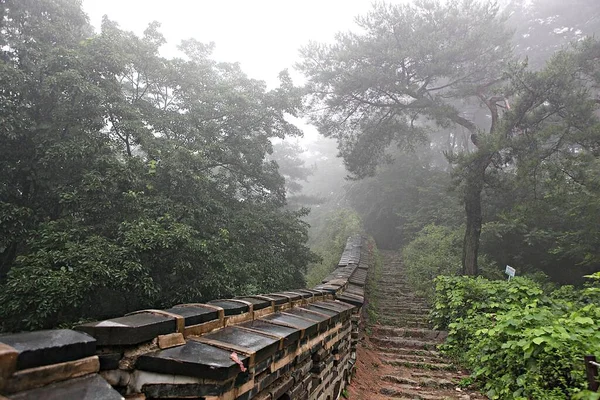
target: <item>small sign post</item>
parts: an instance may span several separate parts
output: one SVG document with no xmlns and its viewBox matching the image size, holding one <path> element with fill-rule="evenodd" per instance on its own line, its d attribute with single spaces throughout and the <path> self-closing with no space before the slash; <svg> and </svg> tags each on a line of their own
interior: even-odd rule
<svg viewBox="0 0 600 400">
<path fill-rule="evenodd" d="M 508 276 L 508 277 L 509 282 L 511 278 L 515 276 L 516 270 L 508 265 L 507 264 L 505 271 L 505 272 Z"/>
</svg>

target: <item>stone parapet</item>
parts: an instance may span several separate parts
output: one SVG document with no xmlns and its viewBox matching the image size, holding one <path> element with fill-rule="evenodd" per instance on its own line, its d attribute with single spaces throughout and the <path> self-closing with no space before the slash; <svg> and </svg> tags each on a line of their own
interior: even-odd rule
<svg viewBox="0 0 600 400">
<path fill-rule="evenodd" d="M 359 236 L 349 238 L 337 269 L 313 289 L 303 289 L 211 301 L 205 304 L 180 304 L 164 310 L 154 309 L 137 311 L 121 317 L 79 325 L 73 330 L 53 330 L 12 334 L 0 336 L 0 398 L 17 399 L 77 399 L 96 400 L 128 398 L 137 399 L 161 399 L 192 398 L 208 400 L 222 400 L 337 399 L 349 378 L 355 361 L 358 324 L 363 303 L 369 258 L 361 251 L 364 239 Z"/>
</svg>

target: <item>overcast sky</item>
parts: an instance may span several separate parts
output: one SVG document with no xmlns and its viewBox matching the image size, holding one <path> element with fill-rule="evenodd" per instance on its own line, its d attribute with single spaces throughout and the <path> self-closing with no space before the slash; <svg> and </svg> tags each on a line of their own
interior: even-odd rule
<svg viewBox="0 0 600 400">
<path fill-rule="evenodd" d="M 353 29 L 355 16 L 365 14 L 371 7 L 371 0 L 186 0 L 83 0 L 83 6 L 90 18 L 91 23 L 98 29 L 103 15 L 107 15 L 124 29 L 141 34 L 149 23 L 156 20 L 162 24 L 161 31 L 169 43 L 161 49 L 164 56 L 170 57 L 176 55 L 176 47 L 182 39 L 194 38 L 202 42 L 215 42 L 216 48 L 213 56 L 216 61 L 240 62 L 245 73 L 253 78 L 264 80 L 272 87 L 278 84 L 277 75 L 282 69 L 289 68 L 296 83 L 300 84 L 300 75 L 293 71 L 293 64 L 299 59 L 297 50 L 311 40 L 322 41 L 332 41 L 336 32 Z M 313 140 L 316 134 L 314 129 L 302 123 L 297 123 L 305 132 L 306 139 Z M 401 2 L 404 0 L 392 0 L 389 2 Z"/>
<path fill-rule="evenodd" d="M 122 28 L 141 34 L 149 22 L 156 20 L 162 24 L 161 30 L 170 44 L 163 49 L 164 56 L 173 56 L 176 45 L 183 39 L 194 38 L 202 42 L 216 42 L 214 58 L 219 61 L 238 61 L 249 76 L 267 81 L 270 85 L 277 84 L 277 74 L 284 68 L 291 68 L 298 59 L 298 49 L 310 40 L 330 41 L 336 32 L 353 28 L 355 15 L 366 13 L 371 7 L 372 0 L 214 0 L 84 0 L 83 5 L 93 25 L 99 27 L 102 16 L 106 14 L 109 18 L 118 22 Z"/>
</svg>

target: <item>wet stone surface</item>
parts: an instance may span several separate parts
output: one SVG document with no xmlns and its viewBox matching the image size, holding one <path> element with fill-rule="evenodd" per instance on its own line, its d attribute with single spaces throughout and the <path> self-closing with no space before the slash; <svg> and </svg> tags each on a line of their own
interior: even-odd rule
<svg viewBox="0 0 600 400">
<path fill-rule="evenodd" d="M 343 302 L 345 302 L 356 306 L 361 307 L 364 302 L 364 297 L 345 292 L 341 295 L 337 296 L 337 299 Z"/>
<path fill-rule="evenodd" d="M 237 375 L 240 371 L 240 366 L 230 359 L 231 351 L 222 349 L 202 343 L 191 340 L 184 345 L 140 356 L 137 361 L 136 365 L 137 369 L 167 374 L 190 376 L 221 381 L 229 379 Z M 248 367 L 248 357 L 238 353 L 238 357 L 243 364 Z"/>
<path fill-rule="evenodd" d="M 94 355 L 96 348 L 96 340 L 88 335 L 80 332 L 66 329 L 60 330 L 47 330 L 4 335 L 0 337 L 0 342 L 12 347 L 19 352 L 17 359 L 17 370 L 19 370 L 75 360 Z"/>
<path fill-rule="evenodd" d="M 93 375 L 57 383 L 45 387 L 22 392 L 17 394 L 11 395 L 10 400 L 32 400 L 36 399 L 51 400 L 64 400 L 68 399 L 87 400 L 119 400 L 124 398 L 97 374 Z"/>
<path fill-rule="evenodd" d="M 318 329 L 322 331 L 326 329 L 330 321 L 331 317 L 326 315 L 322 315 L 311 312 L 306 309 L 302 307 L 303 308 L 297 308 L 290 310 L 286 311 L 286 313 L 302 318 L 314 321 L 318 323 L 319 327 Z"/>
<path fill-rule="evenodd" d="M 236 299 L 245 301 L 250 303 L 253 304 L 253 310 L 256 311 L 269 307 L 271 305 L 271 301 L 254 297 L 236 297 Z"/>
<path fill-rule="evenodd" d="M 308 305 L 302 308 L 304 309 L 328 316 L 330 319 L 330 324 L 335 324 L 340 318 L 340 313 L 334 310 L 323 308 L 318 307 L 315 305 Z"/>
<path fill-rule="evenodd" d="M 324 309 L 331 310 L 335 311 L 339 313 L 341 318 L 345 318 L 349 316 L 355 308 L 355 306 L 345 303 L 337 301 L 325 301 L 323 302 L 312 303 L 314 304 L 312 305 L 318 309 Z"/>
<path fill-rule="evenodd" d="M 299 329 L 291 328 L 279 325 L 273 324 L 268 323 L 260 320 L 256 320 L 241 324 L 240 326 L 263 332 L 267 334 L 279 336 L 284 338 L 283 344 L 284 348 L 288 347 L 296 343 L 300 338 L 301 333 Z"/>
<path fill-rule="evenodd" d="M 249 311 L 249 306 L 240 302 L 228 300 L 215 300 L 207 303 L 211 305 L 220 307 L 224 309 L 225 316 L 229 316 L 242 314 Z"/>
<path fill-rule="evenodd" d="M 277 351 L 279 343 L 277 339 L 248 331 L 232 326 L 220 330 L 203 336 L 204 338 L 226 344 L 230 344 L 239 347 L 255 352 L 255 363 L 257 363 L 264 360 Z"/>
<path fill-rule="evenodd" d="M 321 286 L 317 286 L 316 289 L 323 291 L 327 294 L 333 294 L 335 295 L 339 289 L 340 289 L 341 285 L 319 285 Z"/>
<path fill-rule="evenodd" d="M 292 291 L 294 292 L 283 292 L 286 293 L 295 294 L 299 295 L 304 299 L 308 299 L 312 298 L 314 294 L 312 292 L 297 290 Z"/>
<path fill-rule="evenodd" d="M 280 324 L 284 326 L 289 326 L 304 331 L 304 336 L 311 336 L 317 332 L 318 326 L 318 322 L 311 320 L 305 319 L 297 316 L 284 313 L 277 313 L 266 316 L 263 320 L 276 324 Z"/>
<path fill-rule="evenodd" d="M 201 305 L 178 305 L 171 308 L 165 310 L 167 312 L 183 316 L 185 319 L 185 327 L 195 325 L 214 320 L 218 318 L 218 311 L 213 309 L 212 307 L 204 307 Z"/>
<path fill-rule="evenodd" d="M 275 306 L 276 305 L 280 305 L 284 304 L 289 303 L 289 299 L 288 297 L 276 294 L 269 294 L 267 295 L 264 296 L 270 298 L 274 301 Z"/>
<path fill-rule="evenodd" d="M 295 292 L 281 292 L 280 295 L 289 297 L 292 301 L 294 301 L 301 300 L 303 297 L 303 295 Z"/>
<path fill-rule="evenodd" d="M 97 322 L 87 323 L 76 327 L 75 329 L 87 333 L 96 338 L 98 345 L 133 345 L 152 340 L 155 336 L 176 332 L 176 319 L 160 315 L 149 313 L 141 313 Z"/>
</svg>

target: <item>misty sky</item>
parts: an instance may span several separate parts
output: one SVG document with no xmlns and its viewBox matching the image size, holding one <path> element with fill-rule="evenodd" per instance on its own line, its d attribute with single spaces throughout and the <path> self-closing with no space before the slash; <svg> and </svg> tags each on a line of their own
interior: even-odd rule
<svg viewBox="0 0 600 400">
<path fill-rule="evenodd" d="M 161 49 L 163 55 L 169 57 L 177 54 L 176 47 L 182 39 L 194 38 L 202 42 L 215 42 L 216 48 L 213 57 L 218 61 L 240 62 L 244 72 L 253 78 L 264 80 L 271 87 L 278 85 L 277 74 L 288 67 L 296 84 L 300 84 L 301 76 L 293 70 L 293 65 L 299 58 L 297 50 L 311 40 L 322 41 L 332 41 L 336 32 L 354 29 L 354 17 L 365 13 L 371 8 L 372 0 L 201 0 L 83 0 L 83 6 L 93 25 L 99 29 L 103 14 L 120 24 L 121 28 L 141 34 L 150 22 L 156 20 L 162 24 L 161 31 L 169 43 Z M 305 133 L 304 140 L 311 141 L 317 138 L 316 129 L 300 121 L 292 119 Z M 399 3 L 406 0 L 387 0 L 393 3 Z"/>
<path fill-rule="evenodd" d="M 102 16 L 106 14 L 109 18 L 118 22 L 122 28 L 141 34 L 149 22 L 156 20 L 162 23 L 162 31 L 170 44 L 162 50 L 165 56 L 175 55 L 175 47 L 181 39 L 194 38 L 202 42 L 214 41 L 216 45 L 214 59 L 221 61 L 240 61 L 243 69 L 249 76 L 267 81 L 271 85 L 277 84 L 277 74 L 284 68 L 291 68 L 294 62 L 298 60 L 298 49 L 310 40 L 331 41 L 335 32 L 352 28 L 355 15 L 366 13 L 371 8 L 372 0 L 208 0 L 84 0 L 83 5 L 94 26 L 99 27 Z"/>
</svg>

